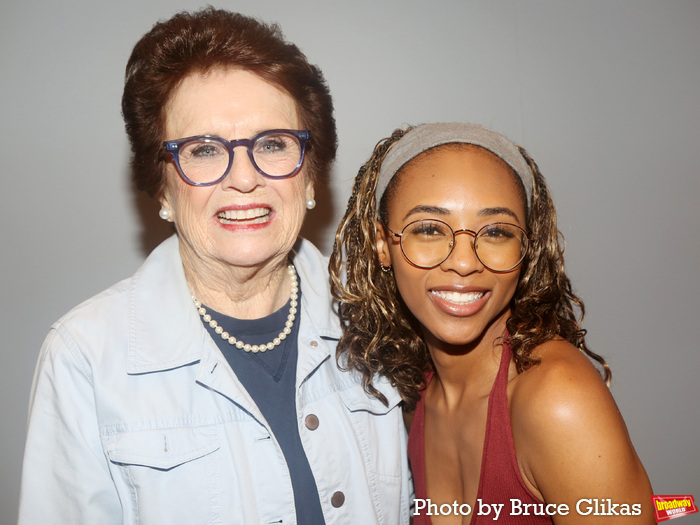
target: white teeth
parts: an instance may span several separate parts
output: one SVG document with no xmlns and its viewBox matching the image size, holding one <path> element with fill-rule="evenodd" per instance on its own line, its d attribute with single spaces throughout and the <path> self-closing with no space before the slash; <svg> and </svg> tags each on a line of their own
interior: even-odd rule
<svg viewBox="0 0 700 525">
<path fill-rule="evenodd" d="M 270 212 L 270 208 L 250 208 L 252 209 L 238 210 L 227 210 L 219 213 L 218 216 L 219 220 L 223 222 L 244 221 L 250 224 L 255 224 L 265 222 L 268 220 Z"/>
<path fill-rule="evenodd" d="M 462 305 L 466 304 L 470 304 L 475 302 L 484 296 L 484 292 L 471 292 L 463 293 L 457 292 L 443 291 L 431 290 L 431 293 L 449 302 Z"/>
</svg>

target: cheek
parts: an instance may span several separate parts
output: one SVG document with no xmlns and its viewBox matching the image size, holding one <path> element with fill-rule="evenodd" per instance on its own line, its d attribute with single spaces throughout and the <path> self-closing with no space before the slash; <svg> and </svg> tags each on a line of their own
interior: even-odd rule
<svg viewBox="0 0 700 525">
<path fill-rule="evenodd" d="M 168 166 L 165 173 L 162 191 L 164 200 L 168 202 L 173 209 L 178 209 L 186 198 L 187 188 L 183 187 L 183 183 L 173 166 Z"/>
<path fill-rule="evenodd" d="M 306 184 L 303 177 L 296 178 L 279 181 L 279 185 L 277 186 L 276 190 L 282 203 L 282 207 L 292 213 L 303 215 L 306 209 Z"/>
<path fill-rule="evenodd" d="M 208 188 L 195 188 L 187 186 L 185 187 L 181 186 L 175 190 L 175 208 L 182 214 L 193 215 L 197 215 L 205 209 L 208 197 L 211 192 Z M 205 190 L 203 191 L 196 191 L 198 190 Z"/>
<path fill-rule="evenodd" d="M 169 205 L 173 213 L 173 218 L 176 225 L 180 229 L 188 227 L 198 222 L 203 217 L 207 217 L 208 203 L 215 186 L 209 187 L 194 187 L 182 182 L 178 176 L 176 180 L 168 179 L 164 191 L 164 199 Z"/>
<path fill-rule="evenodd" d="M 504 277 L 501 281 L 501 286 L 504 291 L 504 303 L 510 303 L 514 296 L 519 280 L 519 272 L 514 272 L 516 273 L 503 275 L 502 277 Z"/>
<path fill-rule="evenodd" d="M 400 251 L 397 254 L 393 249 L 391 252 L 393 267 L 395 281 L 400 295 L 410 310 L 414 310 L 418 302 L 426 297 L 425 281 L 426 275 L 429 270 L 424 270 L 416 268 L 408 264 Z"/>
</svg>

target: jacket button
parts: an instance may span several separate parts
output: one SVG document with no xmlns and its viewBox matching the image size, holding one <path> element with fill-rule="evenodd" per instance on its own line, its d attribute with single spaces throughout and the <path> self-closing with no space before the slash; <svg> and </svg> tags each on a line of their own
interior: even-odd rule
<svg viewBox="0 0 700 525">
<path fill-rule="evenodd" d="M 318 346 L 318 342 L 315 340 L 313 340 L 309 343 L 311 347 L 316 347 Z"/>
<path fill-rule="evenodd" d="M 310 414 L 306 416 L 305 420 L 305 424 L 308 429 L 313 431 L 317 429 L 319 425 L 319 421 L 318 417 L 314 414 Z"/>
<path fill-rule="evenodd" d="M 345 496 L 343 492 L 341 491 L 337 491 L 332 495 L 331 502 L 332 506 L 336 508 L 340 507 L 344 504 L 345 500 Z"/>
</svg>

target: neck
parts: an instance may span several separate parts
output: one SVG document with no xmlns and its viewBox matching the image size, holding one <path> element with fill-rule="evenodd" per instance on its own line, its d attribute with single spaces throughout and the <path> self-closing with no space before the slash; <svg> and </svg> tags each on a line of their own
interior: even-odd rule
<svg viewBox="0 0 700 525">
<path fill-rule="evenodd" d="M 490 323 L 476 340 L 460 345 L 451 345 L 427 336 L 426 341 L 435 369 L 437 381 L 431 382 L 431 386 L 435 383 L 434 388 L 441 390 L 449 404 L 456 403 L 465 396 L 488 395 L 495 379 L 500 361 L 502 339 L 506 331 L 506 321 L 510 315 L 510 309 L 506 308 L 499 316 Z"/>
<path fill-rule="evenodd" d="M 235 266 L 219 261 L 212 262 L 186 253 L 181 249 L 181 253 L 185 276 L 193 296 L 208 307 L 231 317 L 242 319 L 255 319 L 267 316 L 284 306 L 290 297 L 291 281 L 286 269 L 288 263 L 285 258 L 269 261 L 261 265 L 247 267 Z"/>
</svg>

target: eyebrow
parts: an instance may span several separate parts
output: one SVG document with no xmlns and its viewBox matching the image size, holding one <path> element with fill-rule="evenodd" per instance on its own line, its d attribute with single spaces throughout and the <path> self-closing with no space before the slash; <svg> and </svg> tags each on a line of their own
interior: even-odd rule
<svg viewBox="0 0 700 525">
<path fill-rule="evenodd" d="M 442 216 L 446 216 L 452 213 L 448 209 L 436 206 L 428 205 L 417 205 L 408 211 L 403 218 L 404 221 L 412 215 L 420 213 L 428 213 Z M 477 213 L 477 217 L 488 217 L 498 215 L 507 215 L 512 217 L 517 220 L 518 218 L 517 214 L 509 208 L 505 207 L 493 207 L 487 208 L 480 209 Z"/>
<path fill-rule="evenodd" d="M 420 213 L 428 213 L 445 216 L 449 215 L 450 211 L 448 209 L 436 206 L 426 205 L 417 205 L 408 211 L 403 218 L 404 221 L 412 215 Z"/>
<path fill-rule="evenodd" d="M 491 208 L 485 208 L 478 211 L 477 216 L 481 217 L 485 217 L 503 214 L 508 215 L 516 219 L 518 219 L 517 215 L 514 211 L 509 208 L 505 207 L 495 207 Z"/>
</svg>

